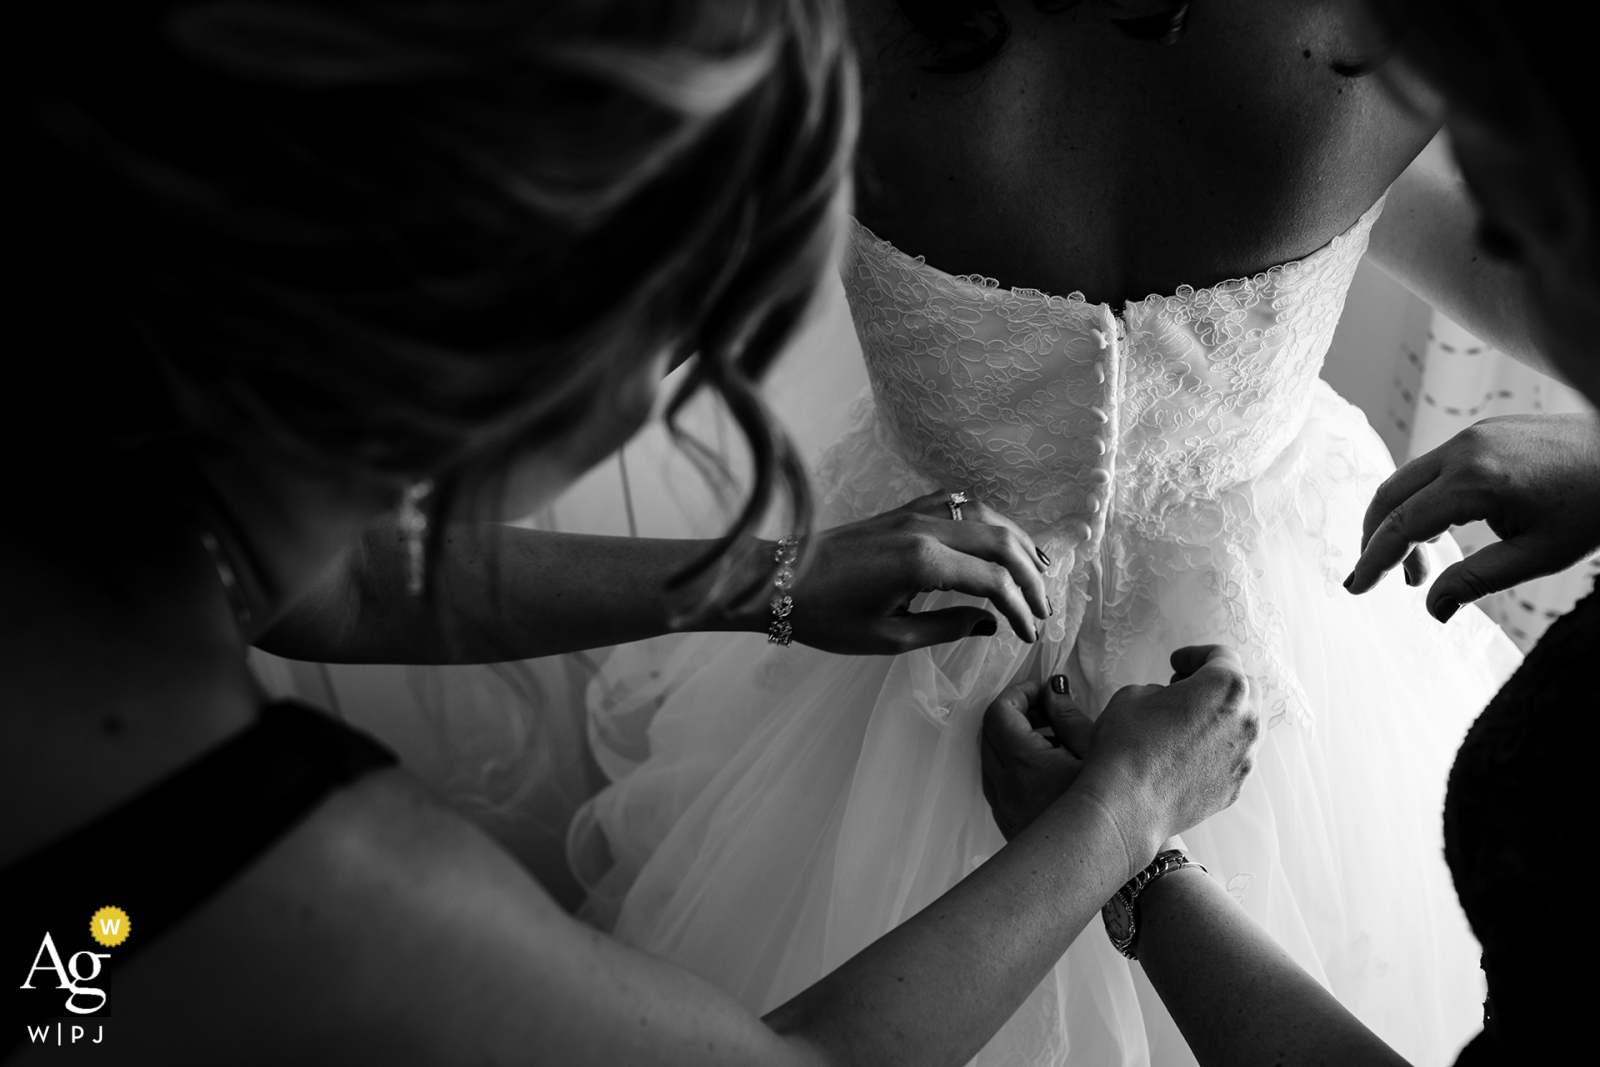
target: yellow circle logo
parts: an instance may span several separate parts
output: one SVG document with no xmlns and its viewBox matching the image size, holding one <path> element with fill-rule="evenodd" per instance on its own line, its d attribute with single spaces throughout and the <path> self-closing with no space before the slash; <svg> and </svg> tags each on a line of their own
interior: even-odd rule
<svg viewBox="0 0 1600 1067">
<path fill-rule="evenodd" d="M 92 938 L 102 946 L 111 947 L 119 945 L 128 938 L 130 930 L 130 921 L 126 912 L 116 906 L 107 906 L 96 911 L 90 921 L 90 930 Z"/>
</svg>

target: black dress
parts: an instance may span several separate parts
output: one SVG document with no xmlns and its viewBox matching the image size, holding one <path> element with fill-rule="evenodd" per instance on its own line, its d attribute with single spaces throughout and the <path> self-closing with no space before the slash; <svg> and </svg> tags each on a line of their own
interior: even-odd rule
<svg viewBox="0 0 1600 1067">
<path fill-rule="evenodd" d="M 1585 1017 L 1595 961 L 1587 858 L 1594 854 L 1596 772 L 1594 723 L 1600 709 L 1600 593 L 1594 591 L 1550 629 L 1470 729 L 1452 768 L 1444 812 L 1445 852 L 1462 906 L 1481 944 L 1488 983 L 1484 1031 L 1463 1050 L 1456 1067 L 1482 1067 L 1489 1064 L 1568 1062 L 1573 1050 L 1590 1044 Z"/>
</svg>

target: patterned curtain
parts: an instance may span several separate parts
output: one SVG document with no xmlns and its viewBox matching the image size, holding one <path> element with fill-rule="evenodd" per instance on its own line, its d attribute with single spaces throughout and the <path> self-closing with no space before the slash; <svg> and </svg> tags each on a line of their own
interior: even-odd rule
<svg viewBox="0 0 1600 1067">
<path fill-rule="evenodd" d="M 1574 413 L 1592 410 L 1580 394 L 1565 384 L 1529 368 L 1484 343 L 1435 310 L 1420 320 L 1419 327 L 1403 342 L 1389 415 L 1394 426 L 1407 435 L 1406 460 L 1422 455 L 1474 423 L 1491 416 L 1530 413 Z M 1599 554 L 1570 569 L 1485 598 L 1480 605 L 1526 653 L 1552 622 L 1566 612 L 1589 590 L 1600 569 Z M 1497 539 L 1484 522 L 1477 522 L 1452 530 L 1463 552 L 1469 554 Z"/>
</svg>

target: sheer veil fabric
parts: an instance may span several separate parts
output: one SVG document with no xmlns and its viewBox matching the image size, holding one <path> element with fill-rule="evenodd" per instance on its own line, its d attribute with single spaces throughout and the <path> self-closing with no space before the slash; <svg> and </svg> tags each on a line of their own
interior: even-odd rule
<svg viewBox="0 0 1600 1067">
<path fill-rule="evenodd" d="M 1339 238 L 1304 259 L 1250 277 L 1113 307 L 943 273 L 856 226 L 841 276 L 871 384 L 817 470 L 825 526 L 869 516 L 936 488 L 967 491 L 1022 523 L 1056 561 L 1047 582 L 1056 611 L 1033 646 L 1005 632 L 896 657 L 852 658 L 767 646 L 759 635 L 675 637 L 619 649 L 589 688 L 590 738 L 611 784 L 578 813 L 568 851 L 590 893 L 584 915 L 629 943 L 687 966 L 761 1011 L 778 1004 L 929 903 L 1004 844 L 982 798 L 976 737 L 985 704 L 1009 681 L 1065 671 L 1079 700 L 1095 714 L 1121 685 L 1168 680 L 1170 650 L 1189 643 L 1228 642 L 1244 654 L 1269 722 L 1255 773 L 1237 804 L 1185 835 L 1195 855 L 1295 957 L 1413 1063 L 1445 1064 L 1478 1027 L 1482 990 L 1476 952 L 1441 858 L 1440 812 L 1448 764 L 1468 724 L 1520 659 L 1510 641 L 1475 608 L 1440 627 L 1396 574 L 1359 599 L 1339 586 L 1357 556 L 1362 511 L 1393 463 L 1363 416 L 1317 377 L 1380 201 Z M 980 1065 L 1192 1063 L 1137 967 L 1119 956 L 1094 923 L 976 1060 Z M 960 600 L 944 593 L 921 597 L 920 609 Z"/>
</svg>

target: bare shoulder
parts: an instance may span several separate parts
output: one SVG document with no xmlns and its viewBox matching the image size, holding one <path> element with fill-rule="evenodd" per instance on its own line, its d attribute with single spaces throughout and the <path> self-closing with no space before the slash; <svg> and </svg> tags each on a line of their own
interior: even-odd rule
<svg viewBox="0 0 1600 1067">
<path fill-rule="evenodd" d="M 115 977 L 115 1015 L 102 1053 L 115 1052 L 124 1062 L 217 1063 L 714 1063 L 721 1057 L 675 1058 L 680 1046 L 721 1047 L 734 1063 L 783 1062 L 780 1043 L 756 1018 L 704 983 L 631 951 L 570 918 L 506 852 L 400 771 L 373 775 L 334 795 L 232 885 Z"/>
</svg>

